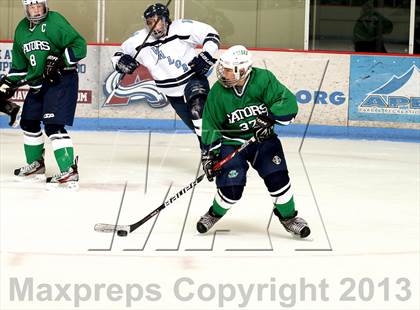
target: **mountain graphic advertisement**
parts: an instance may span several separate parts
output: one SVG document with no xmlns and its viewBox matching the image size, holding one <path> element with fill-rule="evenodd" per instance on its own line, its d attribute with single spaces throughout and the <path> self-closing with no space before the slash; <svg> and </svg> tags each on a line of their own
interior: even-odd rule
<svg viewBox="0 0 420 310">
<path fill-rule="evenodd" d="M 392 96 L 415 97 L 420 97 L 420 70 L 417 66 L 413 64 L 405 73 L 400 76 L 393 76 L 384 84 L 378 88 L 368 94 L 369 95 L 381 95 Z"/>
</svg>

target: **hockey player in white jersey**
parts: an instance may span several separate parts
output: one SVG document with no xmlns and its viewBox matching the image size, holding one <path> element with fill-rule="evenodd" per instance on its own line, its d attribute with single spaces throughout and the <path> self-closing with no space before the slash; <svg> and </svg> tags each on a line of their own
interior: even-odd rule
<svg viewBox="0 0 420 310">
<path fill-rule="evenodd" d="M 201 130 L 202 114 L 209 89 L 209 84 L 206 75 L 217 60 L 213 57 L 219 48 L 220 40 L 218 33 L 213 27 L 201 22 L 183 19 L 171 21 L 168 8 L 162 4 L 156 3 L 148 7 L 144 13 L 145 28 L 137 32 L 121 45 L 121 50 L 114 54 L 112 61 L 116 70 L 120 73 L 132 74 L 140 63 L 148 68 L 156 84 L 165 95 L 178 115 L 189 128 L 195 131 L 201 144 Z M 136 54 L 138 49 L 156 22 L 156 26 L 135 59 L 133 58 Z M 195 49 L 198 45 L 202 45 L 202 51 L 197 55 Z"/>
</svg>

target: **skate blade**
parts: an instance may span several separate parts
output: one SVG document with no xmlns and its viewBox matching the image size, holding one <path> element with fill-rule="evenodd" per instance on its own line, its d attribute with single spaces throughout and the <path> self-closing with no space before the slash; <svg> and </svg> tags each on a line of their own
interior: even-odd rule
<svg viewBox="0 0 420 310">
<path fill-rule="evenodd" d="M 44 182 L 46 181 L 46 177 L 45 174 L 34 174 L 36 175 L 22 176 L 14 176 L 14 180 L 17 182 L 28 183 L 39 183 Z"/>
<path fill-rule="evenodd" d="M 286 231 L 290 233 L 293 238 L 298 239 L 304 239 L 308 237 L 310 235 L 311 231 L 309 227 L 304 227 L 300 233 L 297 233 L 286 229 Z"/>
<path fill-rule="evenodd" d="M 79 185 L 77 181 L 69 181 L 71 182 L 61 183 L 47 183 L 46 188 L 48 190 L 54 191 L 54 190 L 73 191 L 78 191 L 79 189 Z"/>
</svg>

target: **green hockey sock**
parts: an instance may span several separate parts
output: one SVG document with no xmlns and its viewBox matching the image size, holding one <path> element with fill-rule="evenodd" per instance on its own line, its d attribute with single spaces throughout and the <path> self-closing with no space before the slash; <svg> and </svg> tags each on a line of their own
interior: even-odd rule
<svg viewBox="0 0 420 310">
<path fill-rule="evenodd" d="M 74 151 L 73 147 L 66 147 L 64 148 L 56 149 L 54 152 L 55 157 L 60 170 L 62 172 L 68 171 L 71 166 L 74 162 Z"/>
<path fill-rule="evenodd" d="M 36 161 L 36 160 L 40 160 L 42 157 L 44 146 L 43 142 L 42 144 L 36 145 L 30 145 L 24 144 L 24 149 L 27 163 L 30 164 Z"/>
<path fill-rule="evenodd" d="M 67 132 L 57 133 L 49 136 L 57 163 L 61 172 L 68 171 L 71 166 L 74 162 L 74 151 L 72 141 L 70 137 Z"/>
<path fill-rule="evenodd" d="M 24 149 L 27 163 L 30 164 L 37 160 L 38 160 L 42 159 L 43 155 L 44 144 L 44 140 L 42 132 L 40 131 L 36 133 L 24 131 Z"/>
<path fill-rule="evenodd" d="M 286 218 L 291 217 L 295 214 L 295 205 L 293 197 L 293 195 L 290 200 L 287 202 L 283 204 L 275 204 L 275 208 L 278 210 L 282 217 Z"/>
<path fill-rule="evenodd" d="M 212 207 L 211 209 L 214 214 L 218 217 L 222 217 L 223 216 L 227 213 L 228 209 L 225 209 L 220 206 L 217 202 L 215 198 L 213 201 Z"/>
</svg>

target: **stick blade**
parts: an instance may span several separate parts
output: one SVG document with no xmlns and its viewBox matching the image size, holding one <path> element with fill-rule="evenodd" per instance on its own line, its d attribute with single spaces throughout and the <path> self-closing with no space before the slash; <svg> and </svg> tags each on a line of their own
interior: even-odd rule
<svg viewBox="0 0 420 310">
<path fill-rule="evenodd" d="M 97 232 L 108 233 L 112 233 L 115 231 L 121 231 L 119 230 L 126 231 L 128 234 L 130 231 L 130 226 L 128 225 L 119 225 L 109 224 L 99 223 L 94 226 L 94 230 Z"/>
</svg>

